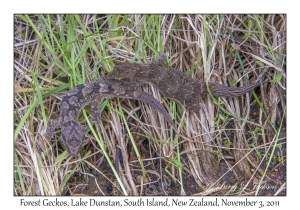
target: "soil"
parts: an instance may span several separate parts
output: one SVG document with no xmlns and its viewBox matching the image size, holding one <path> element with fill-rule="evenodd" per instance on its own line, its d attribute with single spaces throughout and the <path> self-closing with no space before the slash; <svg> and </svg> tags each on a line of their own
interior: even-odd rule
<svg viewBox="0 0 300 210">
<path fill-rule="evenodd" d="M 229 166 L 233 166 L 236 162 L 230 152 L 224 151 L 224 156 L 228 159 L 219 161 L 219 177 L 223 177 L 219 181 L 212 186 L 210 190 L 208 185 L 201 188 L 197 183 L 186 164 L 183 166 L 182 175 L 183 189 L 186 196 L 199 195 L 221 196 L 228 195 L 234 196 L 239 194 L 244 187 L 245 189 L 241 195 L 254 195 L 266 166 L 268 159 L 261 160 L 257 159 L 257 164 L 261 164 L 258 172 L 250 164 L 250 170 L 251 176 L 255 173 L 250 182 L 246 179 L 245 172 L 240 171 L 237 166 L 232 170 L 228 170 Z M 131 175 L 135 183 L 137 192 L 142 196 L 178 196 L 182 195 L 181 187 L 178 181 L 172 178 L 167 171 L 172 171 L 167 167 L 167 163 L 156 154 L 151 145 L 151 140 L 144 138 L 136 137 L 138 148 L 143 159 L 151 159 L 151 161 L 144 161 L 144 165 L 146 172 L 146 179 L 142 188 L 141 187 L 142 174 L 137 160 L 133 148 L 128 144 L 127 151 L 130 151 L 128 155 L 129 164 L 131 168 Z M 74 173 L 62 195 L 115 196 L 122 196 L 124 195 L 116 178 L 108 163 L 102 155 L 99 155 L 87 161 L 92 162 L 99 161 L 93 165 L 97 165 L 97 171 L 93 168 L 84 167 L 84 174 L 82 169 Z M 271 196 L 275 195 L 286 196 L 286 189 L 279 190 L 286 182 L 286 159 L 282 159 L 286 157 L 286 124 L 284 121 L 279 138 L 282 146 L 275 147 L 274 156 L 261 185 L 258 196 Z M 254 102 L 251 107 L 250 119 L 258 123 L 260 107 Z M 266 153 L 270 154 L 273 147 L 269 152 L 265 148 L 261 148 L 249 154 L 249 157 L 262 157 Z M 124 164 L 122 160 L 122 155 L 120 155 L 120 161 L 119 166 L 120 173 L 124 173 Z M 229 123 L 225 127 L 229 129 L 226 134 L 229 138 L 233 133 L 230 129 L 234 126 Z M 188 163 L 188 159 L 186 155 L 181 155 L 181 163 Z M 250 125 L 245 132 L 247 139 L 251 139 L 248 130 L 251 130 Z M 256 145 L 263 145 L 263 140 L 260 136 L 257 141 Z M 94 150 L 94 145 L 87 145 L 85 149 Z M 278 128 L 281 120 L 277 119 L 274 126 Z M 266 135 L 275 135 L 269 130 L 273 129 L 265 129 L 268 131 Z M 126 192 L 131 196 L 134 192 Z M 175 174 L 180 174 L 177 172 L 175 166 Z M 277 115 L 278 118 L 282 115 Z M 115 158 L 111 157 L 112 161 Z"/>
</svg>

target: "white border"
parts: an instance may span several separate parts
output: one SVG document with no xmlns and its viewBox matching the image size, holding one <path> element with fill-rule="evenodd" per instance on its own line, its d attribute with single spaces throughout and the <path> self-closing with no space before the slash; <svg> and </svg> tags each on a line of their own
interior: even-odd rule
<svg viewBox="0 0 300 210">
<path fill-rule="evenodd" d="M 284 1 L 272 0 L 274 1 L 250 0 L 252 2 L 215 0 L 210 2 L 208 1 L 164 1 L 160 0 L 144 1 L 117 0 L 111 1 L 62 1 L 55 0 L 42 2 L 37 0 L 27 0 L 25 1 L 13 1 L 5 4 L 1 2 L 1 10 L 0 15 L 1 25 L 1 36 L 0 40 L 1 44 L 1 76 L 0 89 L 1 93 L 0 114 L 1 118 L 0 122 L 1 136 L 0 164 L 1 170 L 0 176 L 1 188 L 1 207 L 6 207 L 10 209 L 20 208 L 20 197 L 13 197 L 13 142 L 13 46 L 13 14 L 18 13 L 107 13 L 172 13 L 278 13 L 287 13 L 288 28 L 287 32 L 288 36 L 287 49 L 288 50 L 287 65 L 288 86 L 287 101 L 288 108 L 287 113 L 288 125 L 287 158 L 288 162 L 287 166 L 288 170 L 287 187 L 287 197 L 261 197 L 255 198 L 251 197 L 251 200 L 280 200 L 280 208 L 290 206 L 298 206 L 299 196 L 299 166 L 299 145 L 300 139 L 298 139 L 299 133 L 297 132 L 299 120 L 300 104 L 298 100 L 300 87 L 299 74 L 300 71 L 299 66 L 299 16 L 297 4 Z M 43 199 L 43 197 L 26 197 L 29 199 Z M 124 198 L 113 197 L 113 199 L 123 201 Z M 64 197 L 63 201 L 72 199 Z M 183 200 L 188 198 L 176 197 Z M 233 197 L 232 200 L 237 200 L 237 197 Z M 55 197 L 49 197 L 49 199 L 55 199 Z M 152 209 L 154 207 L 142 207 Z M 217 197 L 220 199 L 225 197 Z"/>
</svg>

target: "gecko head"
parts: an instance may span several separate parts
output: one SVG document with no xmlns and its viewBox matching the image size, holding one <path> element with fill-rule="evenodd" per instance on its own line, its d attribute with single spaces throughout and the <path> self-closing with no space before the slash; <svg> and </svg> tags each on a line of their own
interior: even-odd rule
<svg viewBox="0 0 300 210">
<path fill-rule="evenodd" d="M 71 156 L 77 156 L 83 143 L 85 139 L 85 130 L 86 130 L 85 126 L 81 125 L 76 121 L 70 121 L 66 123 L 65 124 L 62 129 L 61 137 L 61 141 L 65 149 L 67 149 L 67 150 Z"/>
</svg>

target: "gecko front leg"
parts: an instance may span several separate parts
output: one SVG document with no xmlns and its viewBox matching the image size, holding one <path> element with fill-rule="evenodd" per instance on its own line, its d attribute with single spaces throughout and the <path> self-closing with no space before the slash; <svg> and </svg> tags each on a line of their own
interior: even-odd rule
<svg viewBox="0 0 300 210">
<path fill-rule="evenodd" d="M 162 64 L 166 61 L 167 57 L 167 54 L 165 53 L 161 53 L 159 58 L 158 59 L 153 61 L 151 64 L 154 65 L 162 66 Z"/>
<path fill-rule="evenodd" d="M 90 105 L 91 110 L 92 114 L 91 114 L 90 118 L 92 122 L 97 123 L 97 125 L 100 125 L 101 121 L 101 113 L 98 108 L 99 106 L 102 102 L 104 98 L 104 95 L 100 95 L 102 94 L 95 96 L 95 100 L 92 101 Z"/>
<path fill-rule="evenodd" d="M 53 137 L 54 131 L 56 128 L 60 128 L 61 126 L 61 118 L 60 118 L 56 120 L 51 120 L 48 122 L 48 126 L 46 130 L 45 136 L 48 141 L 51 141 L 52 137 Z"/>
</svg>

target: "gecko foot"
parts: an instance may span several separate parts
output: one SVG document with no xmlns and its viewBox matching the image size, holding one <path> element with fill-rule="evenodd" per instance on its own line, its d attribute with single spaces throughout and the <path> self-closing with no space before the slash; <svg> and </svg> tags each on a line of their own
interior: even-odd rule
<svg viewBox="0 0 300 210">
<path fill-rule="evenodd" d="M 91 114 L 90 118 L 91 122 L 96 123 L 98 124 L 96 125 L 100 125 L 101 121 L 101 117 L 100 119 L 101 114 L 99 110 L 96 111 L 95 111 Z"/>
<path fill-rule="evenodd" d="M 56 128 L 60 127 L 61 121 L 61 119 L 57 119 L 59 120 L 50 120 L 48 123 L 48 127 L 47 127 L 44 135 L 48 141 L 51 141 L 52 137 L 53 137 L 54 131 Z"/>
<path fill-rule="evenodd" d="M 156 60 L 153 61 L 152 64 L 155 65 L 161 66 L 166 60 L 167 58 L 167 54 L 165 53 L 161 53 L 160 56 L 160 58 Z"/>
</svg>

